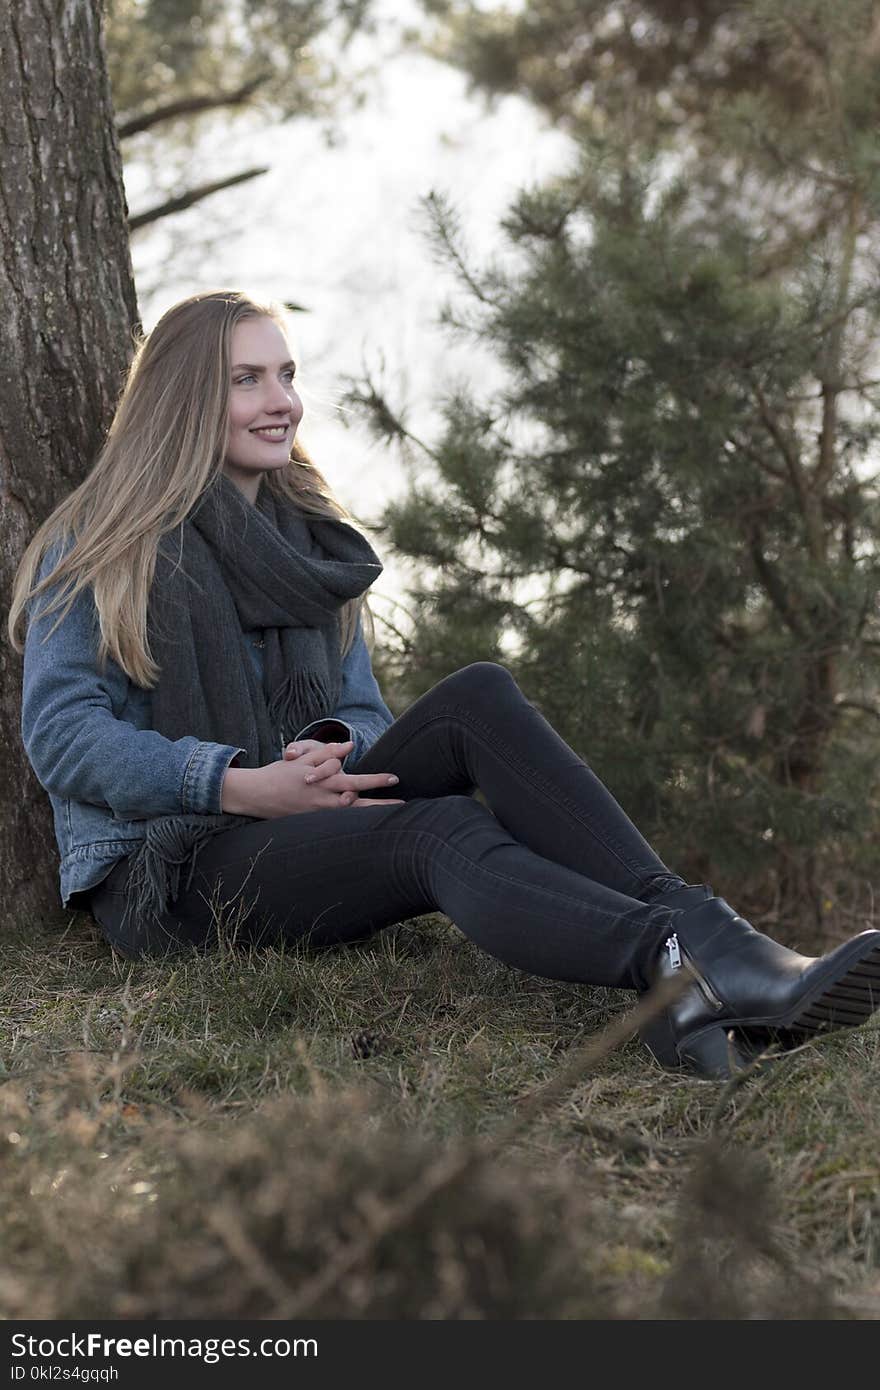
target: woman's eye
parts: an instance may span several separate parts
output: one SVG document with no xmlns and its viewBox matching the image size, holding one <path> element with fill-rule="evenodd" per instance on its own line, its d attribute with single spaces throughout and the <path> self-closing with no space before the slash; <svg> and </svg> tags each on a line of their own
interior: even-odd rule
<svg viewBox="0 0 880 1390">
<path fill-rule="evenodd" d="M 256 379 L 252 374 L 248 374 L 235 379 L 235 384 L 240 385 L 245 384 Z"/>
<path fill-rule="evenodd" d="M 295 376 L 295 371 L 292 369 L 286 369 L 282 375 L 292 382 Z"/>
</svg>

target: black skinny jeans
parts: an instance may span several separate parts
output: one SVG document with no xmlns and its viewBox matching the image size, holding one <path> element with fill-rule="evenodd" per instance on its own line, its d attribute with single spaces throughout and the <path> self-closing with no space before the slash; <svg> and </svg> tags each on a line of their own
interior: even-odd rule
<svg viewBox="0 0 880 1390">
<path fill-rule="evenodd" d="M 442 680 L 395 721 L 351 771 L 396 773 L 400 780 L 386 795 L 405 799 L 406 805 L 321 810 L 258 821 L 216 835 L 200 849 L 192 881 L 157 924 L 125 922 L 123 894 L 129 861 L 123 859 L 91 896 L 88 906 L 111 943 L 128 956 L 161 953 L 184 942 L 206 947 L 216 940 L 218 912 L 239 941 L 303 941 L 321 947 L 359 940 L 401 920 L 439 909 L 481 948 L 510 965 L 546 978 L 643 990 L 673 914 L 649 903 L 653 894 L 683 883 L 664 866 L 602 783 L 527 700 L 505 667 L 477 662 Z M 472 798 L 478 787 L 491 809 Z"/>
</svg>

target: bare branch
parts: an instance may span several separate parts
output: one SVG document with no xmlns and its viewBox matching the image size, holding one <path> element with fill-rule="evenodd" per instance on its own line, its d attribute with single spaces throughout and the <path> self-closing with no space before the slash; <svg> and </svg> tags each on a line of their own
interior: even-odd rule
<svg viewBox="0 0 880 1390">
<path fill-rule="evenodd" d="M 456 235 L 456 227 L 450 227 L 448 217 L 440 199 L 436 192 L 432 191 L 420 200 L 433 217 L 433 230 L 435 236 L 462 282 L 478 301 L 488 307 L 497 309 L 499 305 L 476 279 L 467 264 Z"/>
<path fill-rule="evenodd" d="M 782 152 L 776 143 L 771 140 L 764 129 L 758 132 L 759 143 L 784 173 L 789 173 L 793 170 L 818 183 L 836 190 L 850 192 L 852 187 L 851 181 L 834 175 L 805 161 L 794 158 L 790 152 Z"/>
<path fill-rule="evenodd" d="M 767 459 L 762 456 L 757 449 L 744 441 L 739 441 L 732 437 L 729 442 L 738 450 L 746 454 L 765 473 L 778 482 L 786 482 L 786 474 L 784 470 L 776 467 Z"/>
<path fill-rule="evenodd" d="M 363 410 L 372 421 L 374 431 L 384 438 L 412 444 L 435 462 L 440 462 L 440 454 L 410 431 L 390 404 L 380 388 L 375 384 L 369 374 L 364 374 L 363 383 L 349 378 L 344 398 L 354 406 Z"/>
<path fill-rule="evenodd" d="M 187 96 L 171 101 L 118 123 L 117 132 L 121 140 L 150 129 L 163 122 L 215 109 L 244 104 L 257 89 L 267 81 L 269 74 L 263 73 L 235 90 L 200 96 Z"/>
<path fill-rule="evenodd" d="M 813 480 L 815 488 L 821 491 L 827 486 L 833 476 L 836 461 L 837 423 L 838 419 L 837 408 L 838 389 L 831 382 L 822 382 L 822 393 L 821 425 L 819 439 L 819 451 Z"/>
<path fill-rule="evenodd" d="M 813 560 L 820 562 L 824 559 L 824 550 L 821 520 L 821 511 L 817 508 L 816 499 L 811 493 L 809 479 L 798 453 L 785 433 L 773 412 L 759 383 L 755 383 L 755 392 L 762 421 L 783 456 L 805 525 L 808 549 Z"/>
<path fill-rule="evenodd" d="M 770 408 L 768 401 L 760 385 L 756 383 L 755 392 L 762 421 L 779 449 L 786 464 L 789 476 L 803 511 L 806 511 L 806 477 L 799 457 Z"/>
<path fill-rule="evenodd" d="M 867 713 L 880 720 L 880 709 L 865 702 L 845 698 L 836 700 L 833 708 L 838 709 L 848 708 L 861 712 Z"/>
<path fill-rule="evenodd" d="M 822 491 L 832 480 L 837 459 L 837 397 L 839 389 L 844 324 L 851 310 L 847 302 L 855 257 L 856 241 L 860 230 L 861 214 L 861 197 L 854 191 L 849 200 L 847 222 L 844 233 L 843 252 L 837 295 L 837 311 L 842 317 L 831 330 L 826 359 L 826 366 L 822 373 L 822 417 L 818 455 L 812 481 L 814 491 Z"/>
<path fill-rule="evenodd" d="M 489 1160 L 496 1158 L 540 1115 L 558 1103 L 573 1086 L 647 1022 L 659 1016 L 672 999 L 678 998 L 687 986 L 687 978 L 660 981 L 631 1011 L 615 1018 L 602 1032 L 577 1049 L 551 1079 L 522 1098 L 492 1139 L 473 1139 L 435 1160 L 415 1181 L 398 1195 L 394 1204 L 388 1203 L 376 1212 L 363 1234 L 340 1246 L 315 1274 L 304 1280 L 291 1296 L 280 1299 L 272 1316 L 286 1320 L 306 1317 L 326 1294 L 363 1263 L 389 1235 L 405 1229 L 436 1196 L 470 1179 Z"/>
<path fill-rule="evenodd" d="M 184 210 L 219 191 L 262 175 L 268 172 L 267 166 L 247 170 L 222 180 L 199 186 L 129 219 L 129 232 L 134 232 L 171 214 Z"/>
<path fill-rule="evenodd" d="M 832 314 L 812 325 L 812 332 L 817 338 L 845 323 L 854 312 L 877 300 L 878 292 L 876 285 L 836 309 Z"/>
<path fill-rule="evenodd" d="M 756 524 L 752 530 L 749 541 L 750 550 L 756 571 L 769 598 L 788 628 L 796 635 L 802 638 L 806 637 L 800 617 L 791 603 L 785 587 L 764 553 L 762 543 L 763 537 L 760 529 Z"/>
<path fill-rule="evenodd" d="M 760 280 L 788 267 L 794 257 L 813 244 L 826 233 L 838 214 L 837 205 L 830 203 L 808 229 L 792 232 L 788 238 L 769 252 L 758 262 L 755 272 L 755 278 Z"/>
</svg>

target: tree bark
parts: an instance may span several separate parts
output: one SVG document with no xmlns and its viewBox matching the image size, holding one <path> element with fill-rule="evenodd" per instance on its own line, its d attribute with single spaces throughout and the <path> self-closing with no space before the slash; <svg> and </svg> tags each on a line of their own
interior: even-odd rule
<svg viewBox="0 0 880 1390">
<path fill-rule="evenodd" d="M 41 521 L 83 479 L 103 441 L 132 351 L 137 308 L 128 244 L 127 217 L 120 158 L 101 33 L 101 0 L 16 0 L 0 9 L 0 86 L 5 98 L 0 134 L 0 438 L 0 558 L 5 626 L 11 583 L 22 552 Z M 20 736 L 21 658 L 4 642 L 0 647 L 0 752 L 5 800 L 0 826 L 0 894 L 7 921 L 33 921 L 59 915 L 58 858 L 49 801 L 27 762 Z"/>
</svg>

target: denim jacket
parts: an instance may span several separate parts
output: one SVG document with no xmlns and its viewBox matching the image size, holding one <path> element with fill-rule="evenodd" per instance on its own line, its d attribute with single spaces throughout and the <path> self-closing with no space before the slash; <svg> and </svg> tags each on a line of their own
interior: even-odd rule
<svg viewBox="0 0 880 1390">
<path fill-rule="evenodd" d="M 188 736 L 172 741 L 151 729 L 151 692 L 135 685 L 109 655 L 103 675 L 99 673 L 97 658 L 99 635 L 98 617 L 91 589 L 83 590 L 53 635 L 44 642 L 60 611 L 42 616 L 54 588 L 29 603 L 24 659 L 21 729 L 25 750 L 39 782 L 49 794 L 60 856 L 60 891 L 63 905 L 73 907 L 145 838 L 147 820 L 171 814 L 220 814 L 222 781 L 235 755 L 249 751 Z M 374 677 L 361 625 L 343 663 L 340 699 L 332 717 L 344 724 L 355 745 L 347 760 L 355 763 L 393 721 Z M 330 733 L 346 738 L 342 730 L 320 730 L 325 721 L 315 721 L 298 732 L 297 739 Z M 45 555 L 38 577 L 50 572 L 63 548 L 57 543 Z M 258 676 L 262 676 L 262 650 L 246 642 Z"/>
</svg>

